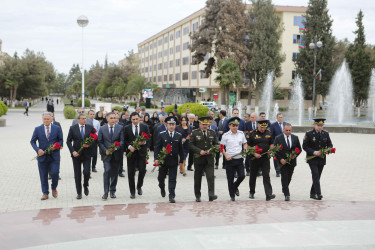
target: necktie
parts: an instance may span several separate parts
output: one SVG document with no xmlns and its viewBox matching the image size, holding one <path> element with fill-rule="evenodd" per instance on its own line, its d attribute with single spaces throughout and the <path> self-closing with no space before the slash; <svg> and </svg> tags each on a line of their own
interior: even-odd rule
<svg viewBox="0 0 375 250">
<path fill-rule="evenodd" d="M 135 128 L 135 135 L 137 138 L 138 134 L 138 125 L 136 125 Z"/>
<path fill-rule="evenodd" d="M 287 146 L 290 150 L 289 136 L 287 136 Z"/>
<path fill-rule="evenodd" d="M 170 133 L 170 137 L 173 138 L 173 133 Z"/>
<path fill-rule="evenodd" d="M 203 131 L 204 138 L 206 141 L 206 131 Z"/>
<path fill-rule="evenodd" d="M 110 127 L 110 132 L 111 140 L 113 140 L 113 127 Z"/>
<path fill-rule="evenodd" d="M 81 126 L 81 134 L 83 140 L 84 138 L 84 126 Z"/>
<path fill-rule="evenodd" d="M 50 131 L 49 126 L 46 127 L 47 131 L 47 140 L 49 140 L 50 135 Z"/>
</svg>

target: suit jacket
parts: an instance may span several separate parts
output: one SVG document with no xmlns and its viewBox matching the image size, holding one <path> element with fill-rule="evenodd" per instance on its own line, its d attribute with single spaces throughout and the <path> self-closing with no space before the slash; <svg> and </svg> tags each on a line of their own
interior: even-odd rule
<svg viewBox="0 0 375 250">
<path fill-rule="evenodd" d="M 257 122 L 255 122 L 255 124 L 256 128 L 254 129 L 253 130 L 252 121 L 249 121 L 245 123 L 245 127 L 246 131 L 252 131 L 256 129 L 257 129 Z"/>
<path fill-rule="evenodd" d="M 271 131 L 271 135 L 273 140 L 274 141 L 276 137 L 277 136 L 281 134 L 283 134 L 283 132 L 279 125 L 280 124 L 276 121 L 277 122 L 272 123 L 270 127 Z M 285 125 L 285 122 L 282 122 L 283 126 Z"/>
<path fill-rule="evenodd" d="M 51 123 L 59 127 L 60 127 L 61 131 L 62 131 L 62 135 L 63 133 L 62 128 L 60 123 L 56 121 L 54 121 Z M 61 144 L 61 146 L 62 146 L 62 145 Z"/>
<path fill-rule="evenodd" d="M 304 137 L 303 144 L 303 148 L 306 152 L 307 157 L 308 156 L 312 156 L 314 152 L 327 147 L 332 148 L 333 146 L 328 132 L 324 130 L 323 129 L 320 136 L 315 129 L 314 129 L 307 132 L 306 133 Z M 311 163 L 320 163 L 325 165 L 326 163 L 326 157 L 323 158 L 317 157 L 314 158 L 308 161 L 309 165 Z"/>
<path fill-rule="evenodd" d="M 219 134 L 218 129 L 215 124 L 214 126 L 213 124 L 207 128 L 210 128 L 208 129 L 214 130 L 218 139 L 219 139 Z"/>
<path fill-rule="evenodd" d="M 106 151 L 109 147 L 115 143 L 115 141 L 120 142 L 120 146 L 110 155 L 109 154 L 105 161 L 110 161 L 113 156 L 116 161 L 118 161 L 122 159 L 121 150 L 124 146 L 124 136 L 123 127 L 119 125 L 115 125 L 112 140 L 109 132 L 109 128 L 108 124 L 107 124 L 100 128 L 98 139 L 98 144 L 102 158 L 106 157 Z"/>
<path fill-rule="evenodd" d="M 207 131 L 206 140 L 201 129 L 196 129 L 192 131 L 190 138 L 189 147 L 191 151 L 192 151 L 194 155 L 199 155 L 201 150 L 205 150 L 206 151 L 210 149 L 212 145 L 214 145 L 218 144 L 218 142 L 216 134 L 213 130 L 207 129 Z M 194 159 L 194 164 L 205 164 L 207 159 L 210 165 L 214 163 L 214 159 L 213 155 L 204 155 L 206 156 L 201 156 L 197 158 L 195 156 Z"/>
<path fill-rule="evenodd" d="M 62 147 L 63 143 L 63 137 L 61 129 L 57 126 L 53 124 L 51 124 L 51 130 L 50 135 L 48 140 L 45 133 L 44 124 L 41 125 L 35 128 L 30 142 L 33 148 L 37 153 L 39 149 L 46 150 L 51 144 L 55 144 L 57 141 Z M 50 155 L 46 155 L 46 154 L 37 158 L 38 162 L 44 162 L 47 158 L 51 158 L 55 161 L 60 161 L 60 150 L 54 150 Z M 37 142 L 38 140 L 38 144 L 37 146 Z"/>
<path fill-rule="evenodd" d="M 125 148 L 127 154 L 129 151 L 130 153 L 129 146 L 131 146 L 133 142 L 136 138 L 137 136 L 134 135 L 132 128 L 132 124 L 130 124 L 124 127 Z M 141 157 L 145 157 L 147 153 L 147 148 L 151 147 L 150 146 L 150 140 L 146 140 L 146 144 L 142 145 L 140 149 L 140 150 L 135 151 L 132 155 L 131 158 Z M 140 136 L 142 132 L 147 133 L 150 137 L 150 134 L 148 126 L 144 124 L 140 123 L 139 124 L 139 130 L 138 132 Z"/>
<path fill-rule="evenodd" d="M 154 159 L 156 160 L 161 150 L 169 144 L 172 146 L 172 152 L 165 158 L 164 163 L 163 165 L 168 166 L 173 166 L 173 167 L 178 165 L 178 163 L 183 163 L 184 158 L 184 154 L 182 140 L 182 136 L 179 132 L 175 131 L 175 132 L 172 139 L 166 130 L 160 133 L 160 134 L 157 138 L 156 145 L 155 143 L 154 150 Z"/>
<path fill-rule="evenodd" d="M 90 133 L 95 135 L 95 131 L 93 127 L 87 124 L 86 123 L 85 130 L 84 139 L 83 139 L 82 138 L 79 124 L 78 124 L 71 126 L 68 133 L 67 142 L 66 142 L 70 152 L 72 158 L 77 158 L 72 155 L 74 151 L 78 152 L 78 151 L 81 147 L 83 140 L 87 138 L 90 137 Z M 80 156 L 76 157 L 82 159 L 86 159 L 91 157 L 91 152 L 90 148 L 85 148 L 80 152 Z"/>
<path fill-rule="evenodd" d="M 245 121 L 242 119 L 240 119 L 240 122 L 238 130 L 243 131 L 244 133 L 245 129 Z M 230 119 L 228 119 L 224 122 L 223 129 L 223 133 L 225 133 L 229 131 L 230 129 L 229 130 L 228 120 Z"/>
<path fill-rule="evenodd" d="M 297 148 L 301 151 L 297 156 L 302 152 L 302 150 L 298 137 L 295 135 L 291 134 L 291 139 L 292 143 L 291 148 L 288 148 L 286 142 L 284 135 L 285 134 L 277 135 L 274 141 L 274 145 L 282 145 L 283 147 L 284 148 L 276 153 L 276 157 L 279 163 L 281 159 L 286 159 L 287 158 L 286 153 L 290 153 Z M 291 160 L 291 166 L 296 166 L 297 164 L 297 158 Z M 278 123 L 277 126 L 279 126 Z"/>
</svg>

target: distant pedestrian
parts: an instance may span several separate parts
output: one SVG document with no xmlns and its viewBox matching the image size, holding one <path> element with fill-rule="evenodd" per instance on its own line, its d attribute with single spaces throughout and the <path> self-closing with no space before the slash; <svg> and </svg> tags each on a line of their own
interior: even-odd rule
<svg viewBox="0 0 375 250">
<path fill-rule="evenodd" d="M 28 99 L 25 99 L 24 105 L 25 109 L 24 115 L 27 115 L 28 117 L 28 113 L 29 105 L 30 105 L 28 101 Z"/>
</svg>

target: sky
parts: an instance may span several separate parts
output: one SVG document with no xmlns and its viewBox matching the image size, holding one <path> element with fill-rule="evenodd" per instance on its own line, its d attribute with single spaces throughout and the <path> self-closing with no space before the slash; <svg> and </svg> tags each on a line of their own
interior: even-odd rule
<svg viewBox="0 0 375 250">
<path fill-rule="evenodd" d="M 0 38 L 3 42 L 1 50 L 12 56 L 16 50 L 21 55 L 27 48 L 36 52 L 43 52 L 47 60 L 53 63 L 58 72 L 68 73 L 73 64 L 82 64 L 82 28 L 78 26 L 76 21 L 79 16 L 84 15 L 88 17 L 90 23 L 84 29 L 84 68 L 88 69 L 98 60 L 102 65 L 107 55 L 108 61 L 117 63 L 131 50 L 137 51 L 137 44 L 204 7 L 206 0 L 0 0 Z M 375 45 L 375 0 L 359 0 L 355 1 L 341 0 L 328 0 L 328 7 L 333 23 L 333 35 L 339 39 L 347 38 L 351 41 L 355 40 L 353 32 L 356 28 L 355 19 L 360 9 L 364 12 L 364 21 L 367 43 Z M 273 0 L 273 4 L 278 5 L 301 6 L 307 6 L 309 0 Z"/>
</svg>

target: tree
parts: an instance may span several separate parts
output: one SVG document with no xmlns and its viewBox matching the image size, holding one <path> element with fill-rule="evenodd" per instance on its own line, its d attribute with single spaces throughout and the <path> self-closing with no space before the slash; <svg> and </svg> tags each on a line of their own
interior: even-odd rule
<svg viewBox="0 0 375 250">
<path fill-rule="evenodd" d="M 259 101 L 259 92 L 267 76 L 267 72 L 274 72 L 274 77 L 279 77 L 281 74 L 281 64 L 285 59 L 285 55 L 281 55 L 281 48 L 280 37 L 283 30 L 280 18 L 276 15 L 274 7 L 272 4 L 271 0 L 252 0 L 252 4 L 253 6 L 249 12 L 248 31 L 249 29 L 249 39 L 247 44 L 250 55 L 250 59 L 246 64 L 246 72 L 250 79 L 249 94 L 250 96 L 255 86 L 256 96 L 256 105 Z"/>
<path fill-rule="evenodd" d="M 218 68 L 215 72 L 219 75 L 215 78 L 215 81 L 219 83 L 220 87 L 224 90 L 225 102 L 227 106 L 229 103 L 229 92 L 232 87 L 241 83 L 241 74 L 239 68 L 239 67 L 233 60 L 229 59 L 221 60 L 218 64 Z"/>
<path fill-rule="evenodd" d="M 94 96 L 98 95 L 98 93 L 96 93 L 96 87 L 98 86 L 102 79 L 105 72 L 105 69 L 100 65 L 98 60 L 94 66 L 93 64 L 88 72 L 88 75 L 86 79 L 87 79 L 85 84 L 86 86 L 86 90 L 88 91 L 89 95 Z"/>
<path fill-rule="evenodd" d="M 139 106 L 140 99 L 142 95 L 142 89 L 150 88 L 149 87 L 149 85 L 144 77 L 139 75 L 132 75 L 130 79 L 127 86 L 126 90 L 126 94 L 128 95 L 132 95 L 136 96 L 138 104 Z"/>
<path fill-rule="evenodd" d="M 346 58 L 351 72 L 353 82 L 354 92 L 354 100 L 358 108 L 362 102 L 367 101 L 368 96 L 369 84 L 371 73 L 371 62 L 370 55 L 366 51 L 364 28 L 362 20 L 363 20 L 363 14 L 361 10 L 358 13 L 356 22 L 358 29 L 353 33 L 357 35 L 355 39 L 353 44 L 350 45 L 346 54 Z"/>
<path fill-rule="evenodd" d="M 327 0 L 310 0 L 308 6 L 306 13 L 307 14 L 303 16 L 306 20 L 301 22 L 301 28 L 304 28 L 303 35 L 303 41 L 300 43 L 305 46 L 300 50 L 300 54 L 295 61 L 296 65 L 296 73 L 302 77 L 305 97 L 309 99 L 312 98 L 313 88 L 314 50 L 309 48 L 309 44 L 314 42 L 315 38 L 323 43 L 322 47 L 317 49 L 316 66 L 317 71 L 322 70 L 322 81 L 316 81 L 316 93 L 325 97 L 328 93 L 330 81 L 334 74 L 335 64 L 332 60 L 334 44 L 335 44 L 332 34 L 332 20 L 328 14 L 327 5 Z"/>
<path fill-rule="evenodd" d="M 336 41 L 335 39 L 335 43 L 332 58 L 334 62 L 335 67 L 334 68 L 335 70 L 340 67 L 345 58 L 345 56 L 347 52 L 347 50 L 350 44 L 349 40 L 346 37 L 344 40 Z"/>
</svg>

